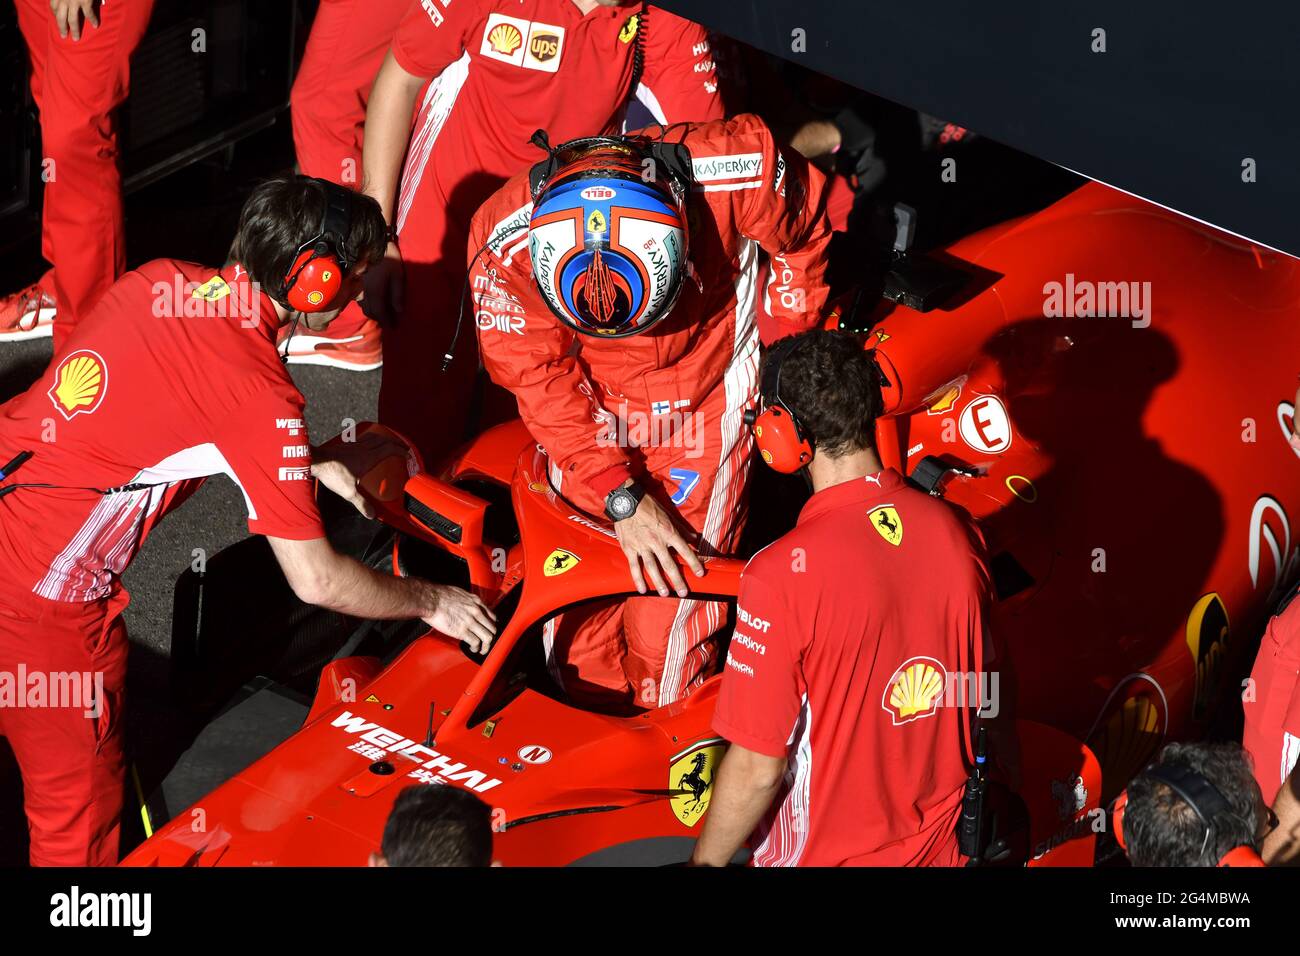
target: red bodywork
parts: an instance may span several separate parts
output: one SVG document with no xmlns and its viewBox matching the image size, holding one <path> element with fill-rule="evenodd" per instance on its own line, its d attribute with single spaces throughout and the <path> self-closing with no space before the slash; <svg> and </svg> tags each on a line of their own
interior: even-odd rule
<svg viewBox="0 0 1300 956">
<path fill-rule="evenodd" d="M 1082 866 L 1091 863 L 1101 801 L 1117 792 L 1163 741 L 1202 734 L 1233 668 L 1251 656 L 1265 617 L 1298 563 L 1288 515 L 1300 507 L 1300 469 L 1286 440 L 1300 339 L 1300 268 L 1295 262 L 1094 183 L 1040 213 L 967 237 L 947 252 L 986 271 L 984 288 L 958 305 L 923 314 L 884 303 L 868 343 L 877 348 L 889 385 L 877 439 L 886 462 L 909 472 L 927 454 L 980 473 L 946 479 L 940 490 L 979 518 L 1004 592 L 993 619 L 1006 650 L 997 666 L 1000 708 L 1011 711 L 1020 740 L 1020 794 L 1030 809 L 1032 863 Z M 200 802 L 201 816 L 185 811 L 128 857 L 128 865 L 359 865 L 376 848 L 393 798 L 423 765 L 477 791 L 496 809 L 498 859 L 509 865 L 685 859 L 708 802 L 693 766 L 710 781 L 722 749 L 709 729 L 717 678 L 683 703 L 627 719 L 585 713 L 530 689 L 503 691 L 514 651 L 538 640 L 539 623 L 567 604 L 631 591 L 626 563 L 607 526 L 572 510 L 546 483 L 545 459 L 517 422 L 481 435 L 451 468 L 449 478 L 484 477 L 509 484 L 523 542 L 500 554 L 482 539 L 485 502 L 424 474 L 405 482 L 404 492 L 461 526 L 460 544 L 451 544 L 411 517 L 404 505 L 403 473 L 378 472 L 366 483 L 390 525 L 465 557 L 475 586 L 492 603 L 521 588 L 517 608 L 482 666 L 439 634 L 418 639 L 382 672 L 372 659 L 348 659 L 327 667 L 308 721 L 300 732 Z M 1088 284 L 1135 283 L 1148 317 L 1050 317 L 1053 282 L 1079 307 Z M 709 595 L 734 596 L 742 562 L 718 559 L 698 586 Z M 424 743 L 432 703 L 435 755 L 391 756 Z M 386 753 L 396 773 L 376 774 L 370 765 Z M 579 559 L 554 562 L 556 548 Z M 1118 304 L 1117 286 L 1100 292 Z"/>
</svg>

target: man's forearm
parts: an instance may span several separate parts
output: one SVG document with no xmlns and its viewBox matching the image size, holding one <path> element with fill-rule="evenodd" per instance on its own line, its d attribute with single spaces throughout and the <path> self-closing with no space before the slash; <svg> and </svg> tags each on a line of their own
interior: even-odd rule
<svg viewBox="0 0 1300 956">
<path fill-rule="evenodd" d="M 386 221 L 392 226 L 402 161 L 410 139 L 410 124 L 419 87 L 411 84 L 412 77 L 397 65 L 390 51 L 376 78 L 366 114 L 363 151 L 363 191 L 379 202 Z"/>
<path fill-rule="evenodd" d="M 418 579 L 399 578 L 376 571 L 347 556 L 339 555 L 319 587 L 313 603 L 331 610 L 361 618 L 379 620 L 397 620 L 429 617 L 437 607 L 437 594 L 429 582 Z"/>
<path fill-rule="evenodd" d="M 761 776 L 751 773 L 742 760 L 737 759 L 733 747 L 723 759 L 701 835 L 692 858 L 694 864 L 704 866 L 726 866 L 743 846 L 773 802 L 780 785 L 780 777 Z"/>
</svg>

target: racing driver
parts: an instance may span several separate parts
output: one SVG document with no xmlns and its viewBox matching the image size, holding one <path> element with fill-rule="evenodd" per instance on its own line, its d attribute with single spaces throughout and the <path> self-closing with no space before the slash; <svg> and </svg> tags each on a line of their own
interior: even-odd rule
<svg viewBox="0 0 1300 956">
<path fill-rule="evenodd" d="M 592 132 L 620 132 L 629 98 L 637 95 L 657 121 L 710 120 L 724 116 L 708 39 L 702 27 L 662 10 L 626 0 L 425 0 L 411 4 L 374 82 L 367 110 L 363 155 L 365 191 L 378 200 L 397 236 L 384 259 L 366 276 L 365 311 L 383 325 L 385 364 L 379 400 L 379 418 L 414 442 L 429 463 L 462 441 L 478 366 L 473 335 L 460 337 L 461 355 L 439 374 L 438 361 L 448 348 L 465 278 L 463 254 L 470 217 L 511 174 L 537 158 L 528 138 L 541 126 L 558 141 Z M 492 390 L 480 416 L 488 421 L 514 416 L 509 396 Z"/>
<path fill-rule="evenodd" d="M 744 520 L 752 439 L 741 418 L 756 396 L 760 323 L 766 340 L 815 325 L 826 301 L 825 254 L 831 233 L 823 206 L 824 177 L 795 153 L 779 148 L 761 119 L 748 113 L 729 120 L 560 144 L 535 168 L 512 177 L 473 218 L 469 242 L 471 291 L 483 363 L 494 380 L 514 393 L 523 421 L 549 455 L 552 486 L 580 509 L 610 518 L 638 591 L 645 594 L 647 578 L 662 597 L 689 595 L 673 551 L 698 575 L 704 574 L 695 549 L 707 556 L 732 551 Z M 659 707 L 681 699 L 709 675 L 717 657 L 712 637 L 726 621 L 726 606 L 718 601 L 634 599 L 568 613 L 547 623 L 544 637 L 552 670 L 574 702 L 620 709 Z M 772 259 L 765 288 L 757 282 L 761 251 Z"/>
<path fill-rule="evenodd" d="M 38 383 L 0 407 L 0 628 L 0 673 L 12 676 L 89 675 L 89 693 L 16 705 L 0 695 L 0 729 L 15 753 L 24 784 L 31 862 L 36 865 L 113 865 L 117 860 L 123 769 L 121 733 L 127 639 L 121 615 L 129 599 L 119 578 L 156 523 L 211 475 L 225 474 L 237 483 L 247 503 L 250 532 L 266 536 L 291 587 L 301 600 L 362 618 L 421 619 L 480 650 L 493 636 L 492 614 L 475 598 L 459 589 L 382 575 L 334 551 L 324 535 L 310 477 L 359 505 L 357 461 L 313 461 L 304 422 L 304 403 L 275 349 L 276 332 L 286 321 L 323 329 L 360 290 L 360 273 L 384 253 L 385 225 L 376 203 L 327 182 L 298 177 L 270 181 L 256 188 L 242 211 L 230 265 L 218 270 L 164 258 L 125 274 L 78 326 Z M 361 449 L 358 441 L 347 455 L 391 454 L 392 448 Z"/>
</svg>

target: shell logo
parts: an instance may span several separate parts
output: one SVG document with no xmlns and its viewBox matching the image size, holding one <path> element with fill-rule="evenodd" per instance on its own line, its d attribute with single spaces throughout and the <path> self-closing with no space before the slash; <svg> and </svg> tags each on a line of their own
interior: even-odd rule
<svg viewBox="0 0 1300 956">
<path fill-rule="evenodd" d="M 308 294 L 307 299 L 310 304 L 314 305 L 318 305 L 323 301 L 324 297 L 323 293 L 317 289 Z"/>
<path fill-rule="evenodd" d="M 82 349 L 71 353 L 59 365 L 54 375 L 54 383 L 47 393 L 56 409 L 68 420 L 81 413 L 91 414 L 100 406 L 106 393 L 108 380 L 106 363 L 97 352 Z"/>
<path fill-rule="evenodd" d="M 882 699 L 882 708 L 890 714 L 894 726 L 935 715 L 947 683 L 947 672 L 943 665 L 933 658 L 918 656 L 909 659 L 896 670 L 890 680 Z"/>
<path fill-rule="evenodd" d="M 493 50 L 498 53 L 509 56 L 523 44 L 523 38 L 521 32 L 510 23 L 500 23 L 490 31 L 487 38 Z"/>
</svg>

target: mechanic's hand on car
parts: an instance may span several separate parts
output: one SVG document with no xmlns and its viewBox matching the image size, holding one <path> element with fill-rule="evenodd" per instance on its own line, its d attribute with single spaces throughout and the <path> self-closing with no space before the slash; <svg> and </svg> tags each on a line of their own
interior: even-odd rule
<svg viewBox="0 0 1300 956">
<path fill-rule="evenodd" d="M 327 488 L 351 504 L 365 517 L 372 518 L 376 515 L 372 504 L 363 494 L 359 482 L 375 465 L 389 457 L 407 457 L 409 448 L 393 436 L 374 432 L 368 432 L 359 436 L 356 441 L 334 441 L 312 451 L 311 475 Z"/>
<path fill-rule="evenodd" d="M 428 598 L 430 611 L 422 616 L 422 620 L 435 630 L 464 642 L 476 653 L 487 654 L 495 634 L 497 616 L 477 596 L 458 587 L 428 583 Z"/>
<path fill-rule="evenodd" d="M 630 572 L 639 593 L 647 593 L 646 581 L 641 565 L 661 597 L 670 595 L 669 584 L 679 597 L 687 597 L 689 590 L 678 566 L 671 553 L 675 550 L 686 562 L 697 578 L 704 575 L 704 568 L 698 557 L 682 537 L 670 517 L 651 496 L 645 495 L 632 516 L 614 523 L 614 528 L 629 565 Z"/>
<path fill-rule="evenodd" d="M 51 0 L 50 6 L 61 38 L 67 38 L 70 30 L 74 41 L 81 40 L 83 18 L 96 28 L 100 25 L 97 10 L 99 0 Z"/>
<path fill-rule="evenodd" d="M 383 259 L 368 268 L 363 277 L 364 289 L 361 305 L 364 314 L 385 326 L 391 326 L 397 323 L 404 309 L 405 279 L 404 265 L 397 244 L 390 241 Z"/>
</svg>

